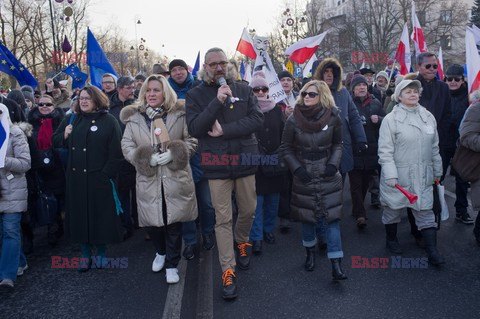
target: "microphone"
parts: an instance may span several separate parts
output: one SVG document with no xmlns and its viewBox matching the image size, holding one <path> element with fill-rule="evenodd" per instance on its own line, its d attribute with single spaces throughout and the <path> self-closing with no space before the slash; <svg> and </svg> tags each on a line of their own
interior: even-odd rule
<svg viewBox="0 0 480 319">
<path fill-rule="evenodd" d="M 218 85 L 223 86 L 221 85 L 226 85 L 227 83 L 224 77 L 221 77 L 216 80 L 218 81 L 216 81 Z M 233 103 L 231 97 L 227 95 L 227 97 L 225 101 L 228 104 L 226 105 L 230 105 L 232 109 Z"/>
</svg>

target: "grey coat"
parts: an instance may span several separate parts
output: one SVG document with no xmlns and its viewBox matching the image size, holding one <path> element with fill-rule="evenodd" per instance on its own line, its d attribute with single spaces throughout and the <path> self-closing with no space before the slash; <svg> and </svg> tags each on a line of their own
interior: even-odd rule
<svg viewBox="0 0 480 319">
<path fill-rule="evenodd" d="M 466 112 L 462 123 L 460 127 L 460 136 L 459 141 L 463 146 L 476 152 L 480 152 L 480 100 L 468 107 Z M 473 208 L 476 212 L 480 210 L 480 180 L 471 183 L 471 199 Z"/>
<path fill-rule="evenodd" d="M 1 192 L 0 203 L 0 213 L 19 213 L 27 210 L 27 199 L 28 195 L 27 184 L 25 173 L 31 168 L 31 161 L 30 152 L 25 132 L 17 125 L 10 126 L 10 132 L 4 168 L 0 168 L 0 188 Z M 31 126 L 25 123 L 21 123 L 22 128 L 31 130 Z"/>
</svg>

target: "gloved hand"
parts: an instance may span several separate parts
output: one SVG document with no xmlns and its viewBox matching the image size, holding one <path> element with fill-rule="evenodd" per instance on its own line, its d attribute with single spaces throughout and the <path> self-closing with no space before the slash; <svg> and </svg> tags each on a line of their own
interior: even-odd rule
<svg viewBox="0 0 480 319">
<path fill-rule="evenodd" d="M 159 158 L 157 162 L 158 165 L 165 165 L 171 162 L 172 160 L 172 155 L 170 150 L 168 150 L 165 152 L 160 154 Z"/>
<path fill-rule="evenodd" d="M 312 179 L 311 175 L 304 169 L 306 168 L 300 167 L 295 170 L 294 175 L 298 177 L 303 183 L 309 183 Z"/>
<path fill-rule="evenodd" d="M 326 167 L 324 175 L 327 177 L 331 177 L 335 175 L 337 171 L 337 168 L 332 164 L 327 164 Z"/>
<path fill-rule="evenodd" d="M 368 145 L 365 143 L 358 143 L 354 145 L 354 152 L 357 154 L 359 154 L 367 150 L 368 149 Z"/>
<path fill-rule="evenodd" d="M 161 155 L 160 153 L 155 153 L 153 154 L 152 155 L 150 161 L 150 166 L 154 167 L 158 165 L 158 161 Z"/>
<path fill-rule="evenodd" d="M 398 179 L 396 178 L 390 178 L 392 179 L 387 179 L 385 180 L 387 185 L 393 188 L 394 188 L 397 183 L 398 183 Z"/>
</svg>

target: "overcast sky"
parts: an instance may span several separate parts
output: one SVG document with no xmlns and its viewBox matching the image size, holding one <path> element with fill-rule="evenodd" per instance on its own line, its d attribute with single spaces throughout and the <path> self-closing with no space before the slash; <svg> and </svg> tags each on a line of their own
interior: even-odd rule
<svg viewBox="0 0 480 319">
<path fill-rule="evenodd" d="M 149 0 L 95 0 L 88 12 L 92 22 L 90 26 L 93 32 L 112 23 L 119 25 L 124 30 L 126 39 L 135 39 L 135 19 L 140 19 L 142 24 L 137 26 L 137 39 L 144 37 L 147 41 L 147 47 L 168 56 L 170 60 L 174 58 L 180 58 L 186 61 L 189 65 L 193 66 L 199 49 L 202 56 L 209 48 L 217 46 L 233 54 L 244 27 L 255 28 L 258 35 L 267 35 L 271 32 L 280 13 L 285 9 L 284 0 L 242 0 L 238 1 L 224 0 Z M 303 8 L 299 8 L 299 12 L 303 12 Z"/>
</svg>

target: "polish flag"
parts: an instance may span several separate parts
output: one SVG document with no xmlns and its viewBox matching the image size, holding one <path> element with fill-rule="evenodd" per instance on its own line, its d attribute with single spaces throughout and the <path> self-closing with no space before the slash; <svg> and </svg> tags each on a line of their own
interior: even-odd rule
<svg viewBox="0 0 480 319">
<path fill-rule="evenodd" d="M 411 35 L 411 38 L 415 44 L 416 53 L 417 57 L 420 53 L 427 52 L 428 52 L 427 46 L 424 37 L 422 29 L 415 11 L 415 4 L 413 0 L 412 3 L 412 17 L 413 31 Z"/>
<path fill-rule="evenodd" d="M 303 71 L 303 76 L 304 78 L 308 78 L 312 76 L 311 72 L 313 67 L 313 64 L 316 60 L 317 62 L 317 57 L 314 53 L 306 65 L 304 66 Z"/>
<path fill-rule="evenodd" d="M 399 63 L 401 67 L 400 72 L 401 75 L 405 75 L 405 74 L 409 73 L 411 63 L 410 62 L 410 47 L 408 33 L 408 27 L 406 23 L 405 23 L 402 34 L 396 53 L 395 57 L 395 61 Z"/>
<path fill-rule="evenodd" d="M 328 31 L 325 31 L 319 35 L 301 40 L 288 47 L 285 51 L 285 55 L 288 55 L 290 60 L 299 63 L 297 64 L 302 64 L 312 57 L 312 55 L 317 51 L 318 47 L 323 40 Z"/>
<path fill-rule="evenodd" d="M 466 62 L 468 82 L 468 88 L 469 94 L 480 88 L 480 56 L 477 49 L 475 38 L 474 30 L 467 26 L 465 38 L 466 50 Z"/>
<path fill-rule="evenodd" d="M 443 72 L 444 67 L 443 60 L 442 49 L 443 48 L 439 47 L 438 56 L 438 69 L 437 73 L 439 78 L 439 80 L 443 81 L 444 79 L 444 70 Z"/>
<path fill-rule="evenodd" d="M 237 45 L 236 51 L 237 51 L 252 59 L 256 59 L 257 55 L 254 48 L 253 42 L 246 28 L 244 28 L 243 31 L 242 35 Z"/>
</svg>

